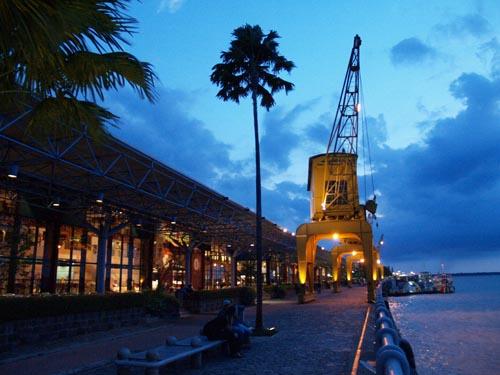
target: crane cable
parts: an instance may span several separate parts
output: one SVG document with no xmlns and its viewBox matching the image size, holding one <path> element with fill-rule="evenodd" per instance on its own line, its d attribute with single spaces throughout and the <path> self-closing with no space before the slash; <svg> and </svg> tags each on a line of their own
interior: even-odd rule
<svg viewBox="0 0 500 375">
<path fill-rule="evenodd" d="M 365 202 L 367 199 L 367 186 L 366 164 L 367 162 L 365 156 L 365 142 L 368 156 L 368 164 L 371 183 L 372 193 L 375 200 L 376 197 L 375 192 L 374 175 L 373 170 L 373 166 L 371 154 L 371 150 L 370 139 L 368 133 L 368 129 L 367 120 L 365 114 L 366 110 L 362 110 L 365 108 L 364 95 L 362 82 L 361 75 L 359 78 L 360 82 L 359 85 L 360 95 L 361 109 L 362 107 L 361 116 L 361 122 L 363 133 L 363 170 L 364 174 L 363 179 L 364 179 L 365 197 Z M 379 224 L 376 215 L 374 217 L 378 228 Z"/>
</svg>

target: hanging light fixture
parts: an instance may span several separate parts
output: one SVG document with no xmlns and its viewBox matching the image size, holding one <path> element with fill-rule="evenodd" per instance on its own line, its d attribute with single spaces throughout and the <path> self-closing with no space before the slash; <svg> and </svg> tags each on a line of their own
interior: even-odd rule
<svg viewBox="0 0 500 375">
<path fill-rule="evenodd" d="M 59 207 L 60 205 L 60 199 L 61 198 L 58 197 L 54 198 L 54 199 L 51 204 L 54 207 Z"/>
<path fill-rule="evenodd" d="M 8 177 L 13 179 L 17 178 L 19 170 L 19 166 L 17 165 L 11 165 L 9 169 L 8 175 L 7 175 Z"/>
<path fill-rule="evenodd" d="M 97 203 L 103 203 L 104 195 L 104 193 L 103 192 L 99 192 L 97 195 L 96 200 Z"/>
</svg>

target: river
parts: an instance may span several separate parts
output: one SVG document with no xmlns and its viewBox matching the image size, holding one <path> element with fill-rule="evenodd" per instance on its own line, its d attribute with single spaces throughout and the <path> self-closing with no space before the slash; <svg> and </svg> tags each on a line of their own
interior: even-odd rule
<svg viewBox="0 0 500 375">
<path fill-rule="evenodd" d="M 446 294 L 417 295 L 404 297 L 393 297 L 389 299 L 392 313 L 403 337 L 411 343 L 415 354 L 418 375 L 425 375 L 436 374 L 442 375 L 483 374 L 500 374 L 500 275 L 486 275 L 482 276 L 454 276 L 455 294 Z"/>
</svg>

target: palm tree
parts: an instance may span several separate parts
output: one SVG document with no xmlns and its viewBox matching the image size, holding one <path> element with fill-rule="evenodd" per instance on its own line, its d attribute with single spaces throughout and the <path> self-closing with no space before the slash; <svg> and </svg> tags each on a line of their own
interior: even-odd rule
<svg viewBox="0 0 500 375">
<path fill-rule="evenodd" d="M 263 331 L 262 308 L 262 224 L 261 191 L 260 156 L 257 104 L 257 98 L 260 98 L 260 105 L 268 110 L 275 104 L 273 94 L 282 90 L 287 93 L 293 89 L 293 84 L 277 76 L 281 71 L 291 72 L 295 65 L 292 61 L 288 60 L 278 52 L 278 41 L 279 36 L 275 30 L 265 35 L 260 26 L 247 24 L 234 30 L 232 34 L 234 38 L 231 42 L 228 51 L 221 52 L 222 63 L 213 66 L 210 80 L 221 88 L 216 96 L 224 101 L 230 100 L 239 103 L 240 99 L 247 97 L 250 93 L 252 97 L 255 143 L 256 181 L 256 236 L 257 274 L 257 305 L 255 329 L 259 331 Z"/>
<path fill-rule="evenodd" d="M 117 117 L 96 103 L 96 99 L 103 100 L 105 91 L 129 85 L 143 98 L 153 101 L 155 75 L 150 64 L 141 61 L 123 50 L 122 45 L 128 43 L 122 35 L 133 33 L 136 20 L 125 14 L 129 0 L 64 0 L 56 1 L 34 0 L 2 0 L 0 4 L 0 113 L 5 116 L 13 115 L 31 108 L 27 123 L 30 130 L 54 135 L 71 132 L 72 128 L 86 128 L 91 135 L 101 135 L 106 132 L 106 126 L 116 124 Z"/>
</svg>

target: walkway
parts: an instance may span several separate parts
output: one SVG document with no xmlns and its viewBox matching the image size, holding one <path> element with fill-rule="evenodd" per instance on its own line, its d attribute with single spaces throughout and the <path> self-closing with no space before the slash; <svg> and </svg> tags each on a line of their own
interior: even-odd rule
<svg viewBox="0 0 500 375">
<path fill-rule="evenodd" d="M 285 374 L 350 374 L 353 361 L 367 307 L 365 288 L 354 288 L 349 290 L 345 289 L 338 295 L 325 290 L 313 304 L 297 305 L 294 300 L 278 301 L 266 301 L 264 307 L 264 321 L 266 326 L 277 326 L 280 332 L 272 337 L 264 337 L 252 338 L 252 348 L 244 353 L 244 359 L 231 359 L 221 356 L 209 359 L 201 370 L 188 369 L 184 373 L 191 375 L 232 374 L 260 374 L 264 375 Z M 174 335 L 180 338 L 197 334 L 200 328 L 211 316 L 197 315 L 158 327 L 154 327 L 125 334 L 107 334 L 105 338 L 77 344 L 38 356 L 0 365 L 0 371 L 3 375 L 14 374 L 35 374 L 39 375 L 52 374 L 77 373 L 81 375 L 114 375 L 116 371 L 111 361 L 120 347 L 127 346 L 134 350 L 162 344 L 167 335 Z M 246 317 L 252 319 L 256 310 L 252 308 L 247 310 Z M 85 370 L 81 367 L 86 363 L 94 363 L 94 368 Z"/>
</svg>

